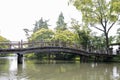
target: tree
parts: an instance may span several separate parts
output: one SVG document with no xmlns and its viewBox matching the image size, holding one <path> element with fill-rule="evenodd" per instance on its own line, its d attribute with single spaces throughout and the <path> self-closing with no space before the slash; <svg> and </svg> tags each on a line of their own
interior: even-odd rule
<svg viewBox="0 0 120 80">
<path fill-rule="evenodd" d="M 33 30 L 33 32 L 37 32 L 36 31 L 43 28 L 48 29 L 48 25 L 49 26 L 47 22 L 50 20 L 43 20 L 43 18 L 42 18 L 38 21 L 36 21 L 35 25 L 34 23 L 35 26 Z"/>
<path fill-rule="evenodd" d="M 8 42 L 10 41 L 2 36 L 0 36 L 0 42 Z M 0 45 L 0 48 L 9 48 L 9 46 L 7 45 Z M 7 54 L 0 54 L 0 56 L 7 56 Z"/>
<path fill-rule="evenodd" d="M 30 40 L 32 41 L 36 41 L 47 40 L 47 41 L 51 40 L 54 34 L 54 32 L 53 31 L 49 29 L 41 28 L 41 29 L 37 31 L 32 34 Z"/>
<path fill-rule="evenodd" d="M 105 39 L 106 49 L 108 53 L 109 43 L 109 32 L 111 29 L 115 24 L 118 20 L 119 18 L 120 6 L 119 8 L 120 2 L 119 0 L 109 0 L 111 1 L 105 0 L 74 0 L 73 3 L 76 8 L 81 11 L 82 15 L 82 17 L 83 23 L 91 26 L 103 32 L 103 33 L 105 37 Z"/>
<path fill-rule="evenodd" d="M 90 29 L 86 26 L 82 26 L 78 23 L 79 22 L 74 19 L 72 19 L 71 26 L 72 24 L 71 29 L 74 30 L 75 34 L 77 34 L 76 39 L 77 39 L 77 43 L 81 44 L 84 48 L 84 49 L 88 49 L 87 48 L 90 44 L 90 37 L 91 39 L 90 34 Z"/>
<path fill-rule="evenodd" d="M 68 30 L 63 30 L 65 31 L 58 30 L 57 32 L 56 30 L 55 36 L 54 34 L 53 40 L 58 41 L 64 42 L 68 42 L 73 43 L 75 40 L 75 34 Z"/>
<path fill-rule="evenodd" d="M 67 29 L 66 24 L 64 21 L 64 17 L 62 12 L 61 12 L 58 18 L 58 21 L 56 23 L 57 25 L 55 29 L 58 30 L 66 30 Z"/>
<path fill-rule="evenodd" d="M 53 31 L 49 29 L 42 28 L 38 30 L 32 34 L 29 41 L 51 41 L 54 35 L 54 32 Z M 41 59 L 42 59 L 42 58 L 47 56 L 47 54 L 41 53 L 40 54 L 37 52 L 32 54 L 28 54 L 25 56 L 29 57 L 33 57 L 31 58 L 35 57 Z"/>
<path fill-rule="evenodd" d="M 75 35 L 77 35 L 71 32 L 72 31 L 67 30 L 61 31 L 63 30 L 57 30 L 52 40 L 58 43 L 60 42 L 60 43 L 63 47 L 67 45 L 64 44 L 69 43 L 69 46 L 74 46 L 72 45 L 75 41 Z M 55 59 L 68 59 L 66 60 L 71 59 L 72 59 L 76 56 L 71 54 L 66 54 L 62 52 L 61 53 L 55 54 Z"/>
<path fill-rule="evenodd" d="M 0 36 L 0 42 L 8 42 L 10 40 L 8 40 L 2 36 Z M 4 45 L 1 46 L 0 44 L 0 48 L 8 48 L 8 46 Z"/>
</svg>

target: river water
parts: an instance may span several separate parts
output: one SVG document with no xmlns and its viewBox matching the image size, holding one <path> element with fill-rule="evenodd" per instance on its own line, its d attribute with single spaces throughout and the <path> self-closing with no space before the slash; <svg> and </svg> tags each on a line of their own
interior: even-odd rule
<svg viewBox="0 0 120 80">
<path fill-rule="evenodd" d="M 24 60 L 23 64 L 17 64 L 17 58 L 15 57 L 3 57 L 5 58 L 0 58 L 0 80 L 120 80 L 120 63 L 84 63 L 68 61 L 46 61 L 34 60 L 30 60 L 24 59 Z"/>
</svg>

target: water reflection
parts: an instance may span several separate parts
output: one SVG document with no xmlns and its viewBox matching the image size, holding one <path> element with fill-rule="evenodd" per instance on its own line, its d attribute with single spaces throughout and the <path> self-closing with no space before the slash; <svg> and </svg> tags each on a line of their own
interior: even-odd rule
<svg viewBox="0 0 120 80">
<path fill-rule="evenodd" d="M 113 68 L 113 78 L 114 80 L 118 80 L 119 76 L 118 69 L 115 65 Z"/>
<path fill-rule="evenodd" d="M 17 63 L 17 59 L 16 57 L 12 57 L 10 58 L 0 58 L 0 80 L 120 80 L 120 64 L 118 63 L 82 63 L 70 62 L 64 61 L 66 62 L 60 61 L 46 61 L 30 60 L 26 60 L 21 64 L 18 65 Z"/>
</svg>

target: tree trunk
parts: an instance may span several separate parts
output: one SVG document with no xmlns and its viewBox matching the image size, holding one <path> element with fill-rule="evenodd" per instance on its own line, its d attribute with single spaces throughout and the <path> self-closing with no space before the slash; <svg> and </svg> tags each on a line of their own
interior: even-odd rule
<svg viewBox="0 0 120 80">
<path fill-rule="evenodd" d="M 105 32 L 105 41 L 107 54 L 108 54 L 109 50 L 109 42 L 108 33 Z"/>
</svg>

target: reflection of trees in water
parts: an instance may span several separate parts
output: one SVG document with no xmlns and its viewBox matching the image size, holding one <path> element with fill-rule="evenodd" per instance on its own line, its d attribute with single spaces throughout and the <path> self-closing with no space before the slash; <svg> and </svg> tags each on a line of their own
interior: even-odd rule
<svg viewBox="0 0 120 80">
<path fill-rule="evenodd" d="M 10 71 L 9 70 L 9 61 L 4 58 L 0 58 L 0 77 L 2 73 Z"/>
<path fill-rule="evenodd" d="M 61 63 L 57 62 L 57 65 L 56 63 L 50 64 L 40 64 L 40 62 L 38 62 L 38 64 L 35 62 L 28 61 L 26 64 L 26 66 L 27 70 L 26 68 L 27 76 L 28 74 L 29 78 L 35 80 L 33 79 L 48 80 L 46 79 L 53 80 L 117 80 L 120 79 L 119 75 L 118 77 L 117 75 L 117 79 L 115 79 L 114 75 L 116 74 L 120 74 L 118 67 L 119 67 L 118 65 L 110 64 L 104 64 L 100 63 L 100 64 L 95 63 L 97 64 L 92 63 L 94 64 L 90 63 L 83 63 L 79 64 L 78 62 L 78 64 L 74 63 Z M 119 73 L 114 72 L 113 74 L 113 68 L 115 65 L 118 70 L 116 71 Z"/>
<path fill-rule="evenodd" d="M 22 65 L 18 65 L 17 62 L 17 58 L 15 57 L 7 57 L 9 58 L 5 57 L 7 58 L 0 59 L 0 80 L 20 80 L 26 77 L 24 77 L 25 75 L 26 74 L 22 71 L 24 71 L 23 64 Z"/>
<path fill-rule="evenodd" d="M 41 80 L 48 80 L 46 79 L 53 80 L 119 80 L 120 78 L 120 65 L 115 63 L 116 64 L 110 63 L 77 63 L 73 62 L 53 61 L 46 61 L 30 60 L 26 60 L 25 63 L 21 64 L 18 65 L 17 62 L 18 61 L 14 62 L 16 60 L 9 60 L 11 61 L 5 60 L 1 60 L 0 58 L 0 80 L 3 75 L 3 74 L 1 73 L 5 72 L 7 74 L 3 76 L 5 76 L 8 79 L 14 79 L 21 80 L 19 79 Z M 16 69 L 15 67 L 12 63 L 16 64 Z M 10 68 L 10 64 L 11 66 L 12 68 Z"/>
</svg>

